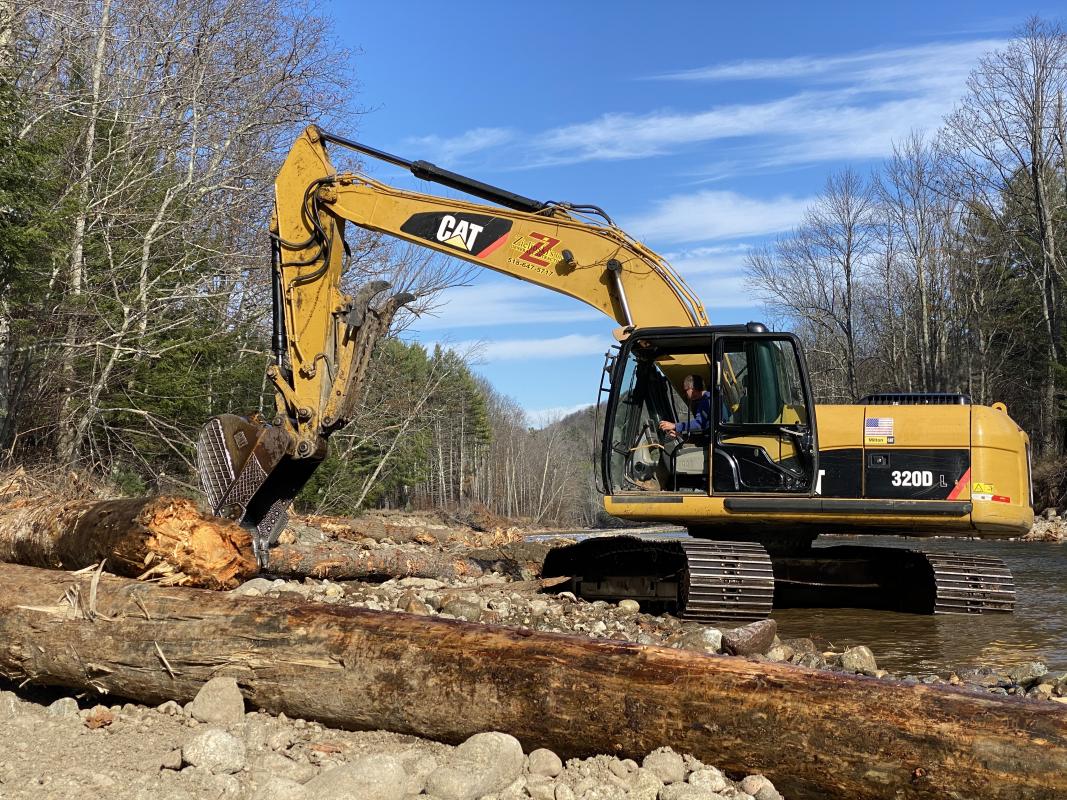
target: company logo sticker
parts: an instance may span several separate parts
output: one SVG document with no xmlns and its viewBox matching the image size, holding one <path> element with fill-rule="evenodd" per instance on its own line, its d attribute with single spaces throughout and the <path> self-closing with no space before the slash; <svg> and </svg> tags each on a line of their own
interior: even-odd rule
<svg viewBox="0 0 1067 800">
<path fill-rule="evenodd" d="M 516 266 L 520 266 L 538 274 L 547 275 L 553 274 L 549 267 L 563 259 L 557 247 L 562 240 L 537 231 L 524 235 L 515 237 L 510 243 L 509 248 L 514 254 L 508 258 L 508 263 Z"/>
<path fill-rule="evenodd" d="M 512 221 L 491 216 L 459 212 L 421 212 L 413 215 L 400 226 L 402 232 L 463 253 L 467 253 L 479 258 L 484 258 L 506 243 L 512 225 Z"/>
</svg>

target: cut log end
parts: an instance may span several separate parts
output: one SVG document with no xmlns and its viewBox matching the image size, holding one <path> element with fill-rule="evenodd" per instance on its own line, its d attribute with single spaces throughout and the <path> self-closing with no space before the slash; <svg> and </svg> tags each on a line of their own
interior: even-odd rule
<svg viewBox="0 0 1067 800">
<path fill-rule="evenodd" d="M 147 548 L 156 555 L 157 563 L 166 564 L 188 579 L 182 583 L 206 588 L 229 589 L 254 576 L 257 571 L 249 532 L 233 522 L 203 515 L 194 502 L 186 498 L 160 497 L 146 502 L 136 522 L 152 534 Z"/>
</svg>

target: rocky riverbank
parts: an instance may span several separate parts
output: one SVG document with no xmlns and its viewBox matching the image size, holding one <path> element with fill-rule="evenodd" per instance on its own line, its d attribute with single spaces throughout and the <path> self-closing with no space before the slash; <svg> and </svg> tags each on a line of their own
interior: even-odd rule
<svg viewBox="0 0 1067 800">
<path fill-rule="evenodd" d="M 777 800 L 781 794 L 761 775 L 730 774 L 664 747 L 636 762 L 605 754 L 563 762 L 554 754 L 497 732 L 480 733 L 457 747 L 383 731 L 354 733 L 247 709 L 234 680 L 222 676 L 207 683 L 196 699 L 183 707 L 171 701 L 154 708 L 91 696 L 69 697 L 30 687 L 0 686 L 14 691 L 0 692 L 0 798 L 81 797 L 90 792 L 138 800 L 204 797 L 255 800 L 274 798 L 386 800 L 599 800 L 637 798 L 648 800 Z M 638 602 L 587 602 L 567 592 L 554 593 L 537 575 L 541 558 L 556 542 L 527 542 L 523 531 L 486 523 L 477 528 L 429 515 L 381 516 L 352 521 L 305 518 L 284 533 L 287 542 L 335 542 L 357 551 L 390 548 L 468 559 L 479 566 L 477 576 L 397 577 L 376 581 L 287 580 L 258 577 L 232 591 L 238 596 L 298 597 L 315 602 L 632 642 L 892 679 L 951 684 L 976 691 L 1021 696 L 1037 701 L 1067 702 L 1067 674 L 1049 674 L 1042 664 L 1030 663 L 1002 672 L 972 666 L 947 674 L 904 676 L 888 674 L 867 647 L 828 648 L 806 638 L 779 638 L 773 619 L 738 627 L 714 627 L 643 613 Z M 447 563 L 450 559 L 426 559 L 422 563 Z"/>
<path fill-rule="evenodd" d="M 1067 542 L 1067 520 L 1055 508 L 1049 508 L 1041 515 L 1035 518 L 1035 524 L 1023 539 L 1029 541 Z"/>
<path fill-rule="evenodd" d="M 105 795 L 113 800 L 408 800 L 419 798 L 452 800 L 782 800 L 771 782 L 760 775 L 726 777 L 718 768 L 662 747 L 637 762 L 604 755 L 564 762 L 553 752 L 542 749 L 527 750 L 512 736 L 497 732 L 478 733 L 457 747 L 388 732 L 351 732 L 332 729 L 313 722 L 247 710 L 233 678 L 214 678 L 184 708 L 171 700 L 155 708 L 134 704 L 98 706 L 95 700 L 39 693 L 28 696 L 0 691 L 0 797 L 14 800 Z"/>
<path fill-rule="evenodd" d="M 567 539 L 527 542 L 517 528 L 480 531 L 448 524 L 432 515 L 393 515 L 348 521 L 307 520 L 292 526 L 284 535 L 294 541 L 314 542 L 332 538 L 346 539 L 354 547 L 370 549 L 401 546 L 473 558 L 485 565 L 485 574 L 476 578 L 441 579 L 421 577 L 395 578 L 376 583 L 253 579 L 237 589 L 238 593 L 276 595 L 287 592 L 318 601 L 521 628 L 580 635 L 795 664 L 805 667 L 931 684 L 948 684 L 995 694 L 1067 702 L 1067 673 L 1050 673 L 1041 662 L 1028 662 L 1000 670 L 969 663 L 942 673 L 894 674 L 878 667 L 877 654 L 866 647 L 827 648 L 808 638 L 779 639 L 774 619 L 736 628 L 707 626 L 666 615 L 643 614 L 638 603 L 629 599 L 616 604 L 600 601 L 588 602 L 569 593 L 545 591 L 544 582 L 537 580 L 537 568 L 549 548 L 572 541 Z"/>
</svg>

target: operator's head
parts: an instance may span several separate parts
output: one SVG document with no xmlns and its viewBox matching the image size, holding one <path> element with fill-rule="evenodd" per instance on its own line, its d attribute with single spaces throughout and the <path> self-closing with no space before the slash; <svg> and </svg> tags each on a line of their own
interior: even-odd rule
<svg viewBox="0 0 1067 800">
<path fill-rule="evenodd" d="M 683 382 L 683 392 L 687 400 L 694 401 L 700 398 L 704 392 L 705 386 L 703 377 L 698 374 L 691 374 L 686 376 Z"/>
</svg>

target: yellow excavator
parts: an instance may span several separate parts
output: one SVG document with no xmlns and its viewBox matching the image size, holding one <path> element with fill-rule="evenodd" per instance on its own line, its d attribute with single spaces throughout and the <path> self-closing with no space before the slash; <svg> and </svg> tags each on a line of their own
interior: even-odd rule
<svg viewBox="0 0 1067 800">
<path fill-rule="evenodd" d="M 597 206 L 533 200 L 420 161 L 408 161 L 311 126 L 296 140 L 278 175 L 271 229 L 274 363 L 266 370 L 277 400 L 274 419 L 226 414 L 208 420 L 198 438 L 197 457 L 202 484 L 213 511 L 250 527 L 260 565 L 286 522 L 286 508 L 325 456 L 328 436 L 350 422 L 367 362 L 360 338 L 382 330 L 412 295 L 389 293 L 388 283 L 373 281 L 349 296 L 341 289 L 346 262 L 345 224 L 355 224 L 577 298 L 618 321 L 617 344 L 607 354 L 598 400 L 599 476 L 606 512 L 628 520 L 684 525 L 691 536 L 672 540 L 629 537 L 593 538 L 549 554 L 543 573 L 571 577 L 565 586 L 588 598 L 637 598 L 646 610 L 666 610 L 698 621 L 765 617 L 774 605 L 844 605 L 928 613 L 1011 612 L 1015 597 L 1011 574 L 998 559 L 962 553 L 936 554 L 891 547 L 811 546 L 820 533 L 863 533 L 922 536 L 1007 537 L 1022 535 L 1032 524 L 1029 439 L 1001 405 L 981 406 L 958 394 L 876 394 L 849 405 L 814 405 L 801 343 L 792 334 L 769 331 L 763 324 L 710 325 L 701 302 L 665 260 L 620 229 Z M 326 150 L 334 145 L 408 169 L 418 178 L 467 193 L 479 203 L 398 189 L 359 173 L 335 171 Z M 686 387 L 705 407 L 694 421 Z M 689 422 L 683 435 L 663 428 L 662 422 Z"/>
</svg>

